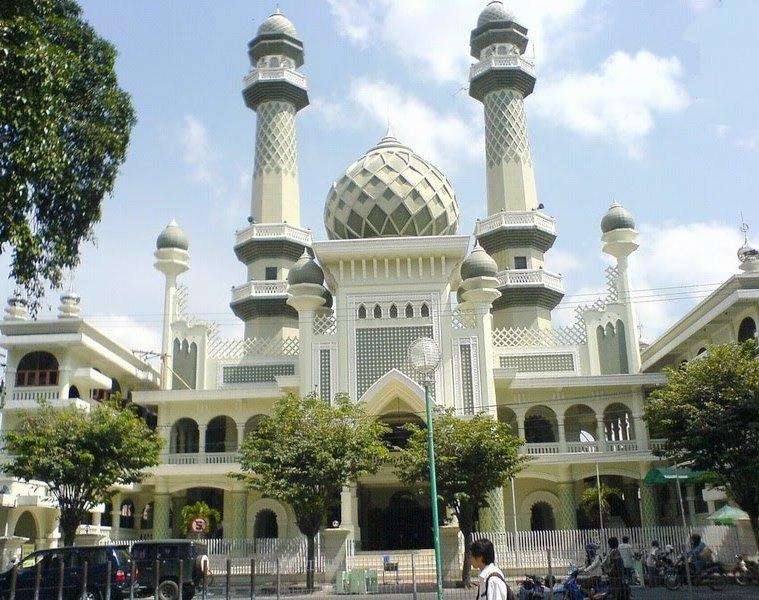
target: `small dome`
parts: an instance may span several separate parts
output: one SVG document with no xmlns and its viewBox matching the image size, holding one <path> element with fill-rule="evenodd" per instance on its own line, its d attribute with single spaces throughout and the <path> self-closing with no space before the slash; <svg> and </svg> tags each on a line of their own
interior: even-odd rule
<svg viewBox="0 0 759 600">
<path fill-rule="evenodd" d="M 461 263 L 460 271 L 462 280 L 466 280 L 475 277 L 493 277 L 498 273 L 498 268 L 494 259 L 480 247 L 476 246 L 472 253 Z"/>
<path fill-rule="evenodd" d="M 635 222 L 631 213 L 615 201 L 601 220 L 601 227 L 602 233 L 607 233 L 613 230 L 620 229 L 635 229 Z"/>
<path fill-rule="evenodd" d="M 325 304 L 321 307 L 324 308 L 332 308 L 333 304 L 333 297 L 331 293 L 328 289 L 324 288 L 323 289 L 321 296 L 325 299 Z"/>
<path fill-rule="evenodd" d="M 189 247 L 188 239 L 185 233 L 173 219 L 161 233 L 158 237 L 156 243 L 156 247 L 158 250 L 163 249 L 179 249 L 187 251 Z"/>
<path fill-rule="evenodd" d="M 289 285 L 308 284 L 322 285 L 324 281 L 324 274 L 321 268 L 310 255 L 305 252 L 294 264 L 290 270 L 287 278 Z"/>
<path fill-rule="evenodd" d="M 262 22 L 257 31 L 257 35 L 268 34 L 285 34 L 291 37 L 297 37 L 297 32 L 292 22 L 288 19 L 277 9 L 275 13 L 274 13 Z"/>
<path fill-rule="evenodd" d="M 739 249 L 737 254 L 739 259 L 742 264 L 748 263 L 759 262 L 759 250 L 755 249 L 747 240 L 742 247 Z"/>
<path fill-rule="evenodd" d="M 453 189 L 444 175 L 433 165 L 402 144 L 389 133 L 373 148 L 347 168 L 346 172 L 333 184 L 328 194 L 324 214 L 325 226 L 329 239 L 348 239 L 384 237 L 453 235 L 458 229 L 458 206 Z"/>
<path fill-rule="evenodd" d="M 491 0 L 479 15 L 477 23 L 478 28 L 483 26 L 488 23 L 494 22 L 513 21 L 515 16 L 505 8 L 501 0 Z"/>
</svg>

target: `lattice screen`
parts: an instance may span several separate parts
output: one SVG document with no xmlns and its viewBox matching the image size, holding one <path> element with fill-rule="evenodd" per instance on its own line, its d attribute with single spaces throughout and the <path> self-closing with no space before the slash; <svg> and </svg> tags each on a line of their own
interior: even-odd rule
<svg viewBox="0 0 759 600">
<path fill-rule="evenodd" d="M 277 376 L 287 376 L 294 375 L 294 364 L 276 364 L 274 365 L 239 365 L 225 366 L 222 368 L 223 384 L 228 385 L 254 383 L 262 383 L 275 382 Z"/>
<path fill-rule="evenodd" d="M 574 372 L 574 356 L 570 353 L 561 353 L 551 354 L 547 353 L 545 354 L 509 355 L 500 357 L 500 366 L 503 368 L 514 368 L 519 372 Z"/>
</svg>

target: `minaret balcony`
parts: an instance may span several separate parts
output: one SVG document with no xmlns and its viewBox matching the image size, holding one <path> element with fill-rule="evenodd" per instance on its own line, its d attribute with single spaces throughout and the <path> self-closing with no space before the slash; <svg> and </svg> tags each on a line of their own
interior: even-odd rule
<svg viewBox="0 0 759 600">
<path fill-rule="evenodd" d="M 253 280 L 241 285 L 232 288 L 232 298 L 230 306 L 234 314 L 239 318 L 246 321 L 263 316 L 288 316 L 297 317 L 297 312 L 286 303 L 288 296 L 288 282 L 275 280 Z"/>
<path fill-rule="evenodd" d="M 534 210 L 529 211 L 502 211 L 478 221 L 475 226 L 475 235 L 483 249 L 491 255 L 496 252 L 508 248 L 534 248 L 544 253 L 552 247 L 556 238 L 556 228 L 554 219 L 544 213 Z"/>
<path fill-rule="evenodd" d="M 312 244 L 311 230 L 285 223 L 267 223 L 265 224 L 253 224 L 236 232 L 234 251 L 239 260 L 246 265 L 256 259 L 265 257 L 282 258 L 287 258 L 295 261 L 302 255 L 305 248 L 310 248 Z"/>
<path fill-rule="evenodd" d="M 564 288 L 561 275 L 540 269 L 517 269 L 500 271 L 497 275 L 498 288 L 502 295 L 493 305 L 496 309 L 513 306 L 522 306 L 529 305 L 538 306 L 550 310 L 556 307 L 564 296 Z"/>
<path fill-rule="evenodd" d="M 536 78 L 534 64 L 519 54 L 501 56 L 495 55 L 481 60 L 470 67 L 470 95 L 476 99 L 482 101 L 486 93 L 492 90 L 507 87 L 519 89 L 525 97 L 533 91 Z"/>
<path fill-rule="evenodd" d="M 294 69 L 283 67 L 277 68 L 256 68 L 250 71 L 243 79 L 243 97 L 248 107 L 255 110 L 260 103 L 269 100 L 282 100 L 290 102 L 295 105 L 296 110 L 300 110 L 309 104 L 306 77 Z"/>
</svg>

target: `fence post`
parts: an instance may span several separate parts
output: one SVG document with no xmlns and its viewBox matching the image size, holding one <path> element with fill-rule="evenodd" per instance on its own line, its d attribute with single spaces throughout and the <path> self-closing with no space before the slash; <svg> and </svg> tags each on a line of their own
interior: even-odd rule
<svg viewBox="0 0 759 600">
<path fill-rule="evenodd" d="M 82 597 L 86 597 L 87 590 L 88 584 L 88 562 L 84 560 L 83 566 L 82 589 Z"/>
<path fill-rule="evenodd" d="M 255 600 L 255 591 L 256 567 L 256 563 L 255 558 L 251 558 L 250 563 L 250 600 Z"/>
<path fill-rule="evenodd" d="M 202 595 L 202 600 L 206 600 L 208 583 L 207 581 L 208 569 L 208 560 L 203 561 L 203 575 L 202 580 L 203 578 Z"/>
<path fill-rule="evenodd" d="M 280 600 L 280 586 L 281 582 L 280 565 L 280 559 L 281 558 L 277 557 L 276 562 L 276 594 L 277 600 Z"/>
<path fill-rule="evenodd" d="M 131 561 L 130 566 L 130 582 L 129 599 L 134 600 L 134 589 L 135 585 L 136 565 L 135 561 Z M 63 599 L 58 599 L 61 600 Z"/>
<path fill-rule="evenodd" d="M 184 575 L 184 559 L 180 557 L 179 562 L 179 568 L 178 577 L 179 581 L 178 600 L 183 600 Z"/>
<path fill-rule="evenodd" d="M 417 585 L 416 572 L 415 557 L 415 553 L 411 552 L 411 565 L 412 587 L 412 596 L 413 600 L 417 600 Z"/>
<path fill-rule="evenodd" d="M 154 596 L 155 600 L 159 600 L 159 590 L 160 578 L 159 574 L 160 568 L 160 562 L 158 558 L 155 559 L 154 580 Z"/>
<path fill-rule="evenodd" d="M 106 564 L 106 581 L 105 600 L 111 600 L 111 584 L 112 568 L 112 564 L 109 557 Z M 181 595 L 179 599 L 181 600 Z"/>
<path fill-rule="evenodd" d="M 35 572 L 34 595 L 34 600 L 39 600 L 39 596 L 41 580 L 41 565 L 42 567 L 41 561 L 38 561 L 35 567 Z"/>
<path fill-rule="evenodd" d="M 231 588 L 230 590 L 231 584 L 231 558 L 227 555 L 226 562 L 226 588 L 225 592 L 226 596 L 226 600 L 230 600 Z"/>
<path fill-rule="evenodd" d="M 553 576 L 552 555 L 552 550 L 549 546 L 547 549 L 548 575 L 552 577 Z"/>
<path fill-rule="evenodd" d="M 63 600 L 64 577 L 65 567 L 64 560 L 61 556 L 61 560 L 59 562 L 59 568 L 57 588 L 57 596 L 58 600 Z"/>
<path fill-rule="evenodd" d="M 9 600 L 15 600 L 16 584 L 17 580 L 18 562 L 13 566 L 11 574 L 10 587 Z"/>
</svg>

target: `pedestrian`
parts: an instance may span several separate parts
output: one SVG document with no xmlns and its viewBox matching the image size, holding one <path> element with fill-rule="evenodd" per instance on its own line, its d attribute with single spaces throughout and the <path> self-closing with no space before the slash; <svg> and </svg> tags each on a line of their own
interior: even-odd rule
<svg viewBox="0 0 759 600">
<path fill-rule="evenodd" d="M 634 564 L 635 558 L 633 549 L 629 542 L 629 536 L 622 536 L 622 542 L 619 546 L 619 551 L 623 561 L 626 583 L 631 584 L 634 570 Z"/>
<path fill-rule="evenodd" d="M 506 582 L 504 574 L 495 564 L 495 552 L 493 544 L 489 539 L 482 538 L 473 542 L 470 547 L 472 568 L 479 570 L 479 582 L 476 600 L 515 600 L 515 595 Z"/>
<path fill-rule="evenodd" d="M 651 547 L 648 552 L 645 559 L 645 563 L 648 585 L 653 586 L 658 585 L 658 571 L 661 554 L 660 543 L 656 540 L 651 541 Z"/>
<path fill-rule="evenodd" d="M 607 574 L 609 578 L 609 600 L 630 600 L 630 590 L 625 578 L 625 573 L 624 564 L 619 549 L 619 542 L 617 537 L 610 537 L 608 540 L 609 551 L 602 564 L 603 569 Z"/>
</svg>

